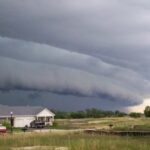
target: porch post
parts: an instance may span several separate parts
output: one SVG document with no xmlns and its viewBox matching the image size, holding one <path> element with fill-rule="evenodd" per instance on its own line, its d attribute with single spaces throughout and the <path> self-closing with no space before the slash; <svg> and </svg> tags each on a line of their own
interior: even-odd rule
<svg viewBox="0 0 150 150">
<path fill-rule="evenodd" d="M 46 126 L 46 115 L 45 117 L 45 122 L 44 120 Z"/>
</svg>

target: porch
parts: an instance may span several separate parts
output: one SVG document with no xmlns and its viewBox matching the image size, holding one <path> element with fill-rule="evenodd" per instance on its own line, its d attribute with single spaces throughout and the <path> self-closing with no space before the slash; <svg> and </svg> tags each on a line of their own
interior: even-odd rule
<svg viewBox="0 0 150 150">
<path fill-rule="evenodd" d="M 38 117 L 37 115 L 36 120 L 36 121 L 43 122 L 44 122 L 45 125 L 52 125 L 54 120 L 55 119 L 51 116 L 46 116 L 40 117 L 42 116 Z"/>
</svg>

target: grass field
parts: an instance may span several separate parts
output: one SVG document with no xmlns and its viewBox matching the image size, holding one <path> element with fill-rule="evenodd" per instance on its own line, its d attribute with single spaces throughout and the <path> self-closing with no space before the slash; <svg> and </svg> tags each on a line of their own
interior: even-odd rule
<svg viewBox="0 0 150 150">
<path fill-rule="evenodd" d="M 28 133 L 22 134 L 24 133 L 20 133 L 18 134 L 0 136 L 0 150 L 11 150 L 11 149 L 16 147 L 31 146 L 47 146 L 46 149 L 49 150 L 54 150 L 59 148 L 57 147 L 66 147 L 70 150 L 138 150 L 150 150 L 149 137 L 125 137 L 111 136 L 107 136 L 91 135 L 82 133 L 70 134 L 62 134 L 42 133 Z M 42 150 L 42 147 L 38 149 Z"/>
<path fill-rule="evenodd" d="M 111 118 L 98 118 L 92 119 L 94 118 L 82 119 L 58 119 L 56 120 L 57 124 L 56 128 L 69 129 L 85 129 L 90 128 L 105 129 L 109 129 L 109 125 L 112 124 L 113 124 L 113 128 L 116 130 L 129 130 L 134 128 L 132 127 L 136 127 L 136 130 L 150 130 L 150 119 L 148 118 L 140 118 L 122 117 L 113 117 L 115 118 L 109 117 Z"/>
<path fill-rule="evenodd" d="M 144 118 L 140 118 L 136 119 L 127 117 L 123 117 L 119 118 L 110 118 L 88 119 L 67 119 L 63 120 L 59 119 L 56 120 L 58 129 L 60 128 L 65 129 L 67 129 L 62 132 L 52 132 L 52 131 L 45 133 L 39 132 L 41 133 L 27 132 L 26 133 L 20 132 L 14 132 L 11 136 L 11 134 L 0 135 L 0 150 L 19 150 L 17 149 L 12 149 L 26 146 L 30 146 L 30 150 L 32 146 L 42 146 L 34 148 L 37 150 L 39 149 L 42 150 L 138 150 L 150 150 L 150 146 L 149 141 L 150 137 L 146 136 L 142 137 L 135 137 L 123 136 L 125 137 L 118 136 L 114 136 L 110 135 L 108 136 L 93 134 L 88 134 L 81 132 L 68 132 L 67 128 L 68 129 L 79 129 L 96 128 L 100 129 L 104 128 L 107 129 L 109 124 L 113 124 L 114 125 L 114 129 L 129 129 L 130 126 L 139 126 L 147 130 L 147 127 L 149 130 L 150 124 L 150 119 Z M 68 149 L 58 149 L 61 147 L 65 147 Z"/>
</svg>

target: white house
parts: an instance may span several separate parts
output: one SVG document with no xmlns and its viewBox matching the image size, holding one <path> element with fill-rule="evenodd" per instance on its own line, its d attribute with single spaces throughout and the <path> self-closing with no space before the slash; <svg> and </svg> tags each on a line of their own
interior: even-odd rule
<svg viewBox="0 0 150 150">
<path fill-rule="evenodd" d="M 23 127 L 27 126 L 30 127 L 30 124 L 35 121 L 40 121 L 44 122 L 45 125 L 50 124 L 48 125 L 52 125 L 54 121 L 54 118 L 55 114 L 53 113 L 48 109 L 43 107 L 31 106 L 8 106 L 0 105 L 0 120 L 5 120 L 5 119 L 9 121 L 11 117 L 11 113 L 12 111 L 13 125 L 15 127 Z"/>
</svg>

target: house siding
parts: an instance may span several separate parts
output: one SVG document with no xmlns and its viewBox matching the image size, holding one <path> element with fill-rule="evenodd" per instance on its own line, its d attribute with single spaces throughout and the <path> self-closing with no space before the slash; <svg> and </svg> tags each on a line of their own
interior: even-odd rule
<svg viewBox="0 0 150 150">
<path fill-rule="evenodd" d="M 54 115 L 52 112 L 45 108 L 45 109 L 40 112 L 40 113 L 35 116 L 38 118 L 43 117 L 47 118 L 45 117 L 50 117 L 50 118 L 49 122 L 45 122 L 46 124 L 53 125 L 55 113 Z"/>
<path fill-rule="evenodd" d="M 44 109 L 39 113 L 35 116 L 39 117 L 46 116 L 50 116 L 54 117 L 54 114 L 47 109 L 46 108 Z"/>
</svg>

